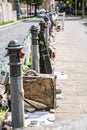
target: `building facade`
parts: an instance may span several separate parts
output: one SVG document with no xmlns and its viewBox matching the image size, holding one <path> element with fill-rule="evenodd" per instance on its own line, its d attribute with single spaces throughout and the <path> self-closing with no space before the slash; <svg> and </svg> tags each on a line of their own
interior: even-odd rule
<svg viewBox="0 0 87 130">
<path fill-rule="evenodd" d="M 15 21 L 17 19 L 16 16 L 16 11 L 12 9 L 12 4 L 8 2 L 6 1 L 8 0 L 0 0 L 0 23 L 5 22 L 11 21 Z"/>
<path fill-rule="evenodd" d="M 45 10 L 50 10 L 54 8 L 55 8 L 55 0 L 43 0 L 42 8 L 47 9 Z"/>
</svg>

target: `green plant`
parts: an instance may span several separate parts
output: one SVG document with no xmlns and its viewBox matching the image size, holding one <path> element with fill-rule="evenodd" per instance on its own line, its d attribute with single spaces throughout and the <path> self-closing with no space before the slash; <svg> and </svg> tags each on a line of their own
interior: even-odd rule
<svg viewBox="0 0 87 130">
<path fill-rule="evenodd" d="M 22 69 L 24 73 L 28 72 L 30 69 L 27 65 L 23 65 L 23 68 Z"/>
<path fill-rule="evenodd" d="M 1 26 L 12 23 L 15 21 L 9 21 L 7 22 L 2 22 L 0 25 Z"/>
<path fill-rule="evenodd" d="M 0 122 L 4 120 L 5 114 L 8 107 L 8 106 L 3 103 L 3 97 L 1 93 L 0 96 Z"/>
</svg>

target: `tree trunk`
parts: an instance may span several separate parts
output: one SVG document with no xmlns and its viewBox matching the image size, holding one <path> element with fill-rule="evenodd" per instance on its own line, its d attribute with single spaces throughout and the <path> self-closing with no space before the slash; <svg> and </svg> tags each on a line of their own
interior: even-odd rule
<svg viewBox="0 0 87 130">
<path fill-rule="evenodd" d="M 28 0 L 27 1 L 27 18 L 28 16 Z"/>
<path fill-rule="evenodd" d="M 84 18 L 85 14 L 85 9 L 84 4 L 84 0 L 82 2 L 82 18 Z"/>
<path fill-rule="evenodd" d="M 75 16 L 77 16 L 77 9 L 78 11 L 77 6 L 77 0 L 75 0 Z"/>
<path fill-rule="evenodd" d="M 35 16 L 37 16 L 37 4 L 35 4 Z"/>
</svg>

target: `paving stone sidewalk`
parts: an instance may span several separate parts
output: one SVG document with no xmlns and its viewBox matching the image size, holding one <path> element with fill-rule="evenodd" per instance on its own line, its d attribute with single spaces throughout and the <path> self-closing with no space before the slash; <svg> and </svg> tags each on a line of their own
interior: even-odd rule
<svg viewBox="0 0 87 130">
<path fill-rule="evenodd" d="M 57 80 L 57 88 L 59 88 L 59 84 L 60 84 L 62 91 L 62 99 L 57 99 L 57 103 L 60 106 L 55 109 L 55 113 L 56 121 L 58 121 L 73 120 L 71 119 L 77 120 L 83 118 L 87 118 L 87 27 L 81 23 L 83 23 L 83 22 L 80 18 L 79 20 L 65 21 L 64 31 L 57 32 L 56 35 L 56 54 L 57 56 L 55 62 L 55 72 L 62 72 L 64 76 L 65 74 L 66 76 L 66 78 L 62 78 L 58 77 Z"/>
</svg>

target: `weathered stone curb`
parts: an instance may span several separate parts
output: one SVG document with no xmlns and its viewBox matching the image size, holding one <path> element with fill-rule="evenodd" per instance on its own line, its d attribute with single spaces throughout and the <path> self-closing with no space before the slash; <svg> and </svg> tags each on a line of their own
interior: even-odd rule
<svg viewBox="0 0 87 130">
<path fill-rule="evenodd" d="M 2 25 L 1 24 L 0 29 L 2 29 L 9 26 L 22 22 L 24 20 L 19 20 L 21 21 L 15 21 L 15 22 L 4 25 Z"/>
</svg>

